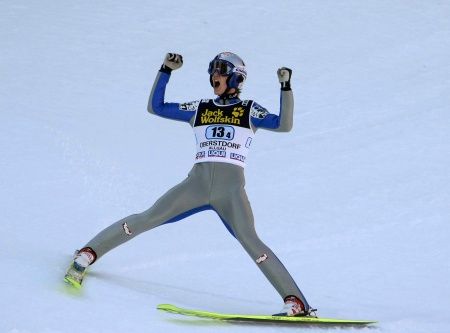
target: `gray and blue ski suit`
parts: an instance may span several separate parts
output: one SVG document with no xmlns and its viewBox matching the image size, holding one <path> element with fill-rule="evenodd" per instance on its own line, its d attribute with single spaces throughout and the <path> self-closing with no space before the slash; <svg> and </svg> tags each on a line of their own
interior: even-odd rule
<svg viewBox="0 0 450 333">
<path fill-rule="evenodd" d="M 186 103 L 168 103 L 164 101 L 166 86 L 170 78 L 170 74 L 160 70 L 155 80 L 148 103 L 148 112 L 163 117 L 188 123 L 194 128 L 197 144 L 197 152 L 194 165 L 185 180 L 171 189 L 155 202 L 153 206 L 144 212 L 129 216 L 113 224 L 102 231 L 85 245 L 94 250 L 98 258 L 119 245 L 144 232 L 167 223 L 175 222 L 201 211 L 214 209 L 228 230 L 241 244 L 283 299 L 290 295 L 297 296 L 305 305 L 306 310 L 311 309 L 303 294 L 287 270 L 270 248 L 262 242 L 255 231 L 253 214 L 245 189 L 244 167 L 248 151 L 255 132 L 259 128 L 281 132 L 291 131 L 293 120 L 293 92 L 289 89 L 281 89 L 280 108 L 280 115 L 274 115 L 253 101 L 236 98 L 225 99 L 221 98 L 199 100 Z"/>
</svg>

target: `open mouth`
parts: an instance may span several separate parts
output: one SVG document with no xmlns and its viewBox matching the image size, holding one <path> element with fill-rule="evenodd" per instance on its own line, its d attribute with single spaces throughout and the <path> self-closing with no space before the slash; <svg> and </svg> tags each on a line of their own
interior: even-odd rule
<svg viewBox="0 0 450 333">
<path fill-rule="evenodd" d="M 216 80 L 213 82 L 214 88 L 218 88 L 220 86 L 220 82 Z"/>
</svg>

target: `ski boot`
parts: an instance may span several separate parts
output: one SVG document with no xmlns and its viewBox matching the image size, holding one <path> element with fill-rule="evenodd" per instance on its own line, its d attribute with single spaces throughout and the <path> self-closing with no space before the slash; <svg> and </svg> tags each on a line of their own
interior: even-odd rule
<svg viewBox="0 0 450 333">
<path fill-rule="evenodd" d="M 315 311 L 316 313 L 317 309 L 308 308 L 307 310 L 304 304 L 298 297 L 291 295 L 292 296 L 287 296 L 284 300 L 284 306 L 280 313 L 274 314 L 274 316 L 306 316 L 317 317 Z"/>
<path fill-rule="evenodd" d="M 75 251 L 74 257 L 64 277 L 64 281 L 69 284 L 76 288 L 80 288 L 84 277 L 87 271 L 87 267 L 93 263 L 96 259 L 96 255 L 94 251 L 90 248 L 83 248 L 83 249 Z"/>
</svg>

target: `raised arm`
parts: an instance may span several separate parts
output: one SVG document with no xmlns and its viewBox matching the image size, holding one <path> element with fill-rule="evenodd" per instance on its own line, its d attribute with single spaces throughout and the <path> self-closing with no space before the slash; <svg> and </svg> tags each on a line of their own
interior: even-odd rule
<svg viewBox="0 0 450 333">
<path fill-rule="evenodd" d="M 171 75 L 172 70 L 176 70 L 182 66 L 183 62 L 182 56 L 177 54 L 168 53 L 165 58 L 164 62 L 155 79 L 150 95 L 147 108 L 148 112 L 165 118 L 187 122 L 195 115 L 195 111 L 188 111 L 180 107 L 180 103 L 169 103 L 165 102 L 165 93 L 166 87 Z"/>
<path fill-rule="evenodd" d="M 293 126 L 293 114 L 294 104 L 293 93 L 290 85 L 290 81 L 292 70 L 282 66 L 277 72 L 278 77 L 281 84 L 280 101 L 280 110 L 279 115 L 269 113 L 267 110 L 256 103 L 253 104 L 252 109 L 252 127 L 256 132 L 256 129 L 261 128 L 278 132 L 289 132 Z"/>
</svg>

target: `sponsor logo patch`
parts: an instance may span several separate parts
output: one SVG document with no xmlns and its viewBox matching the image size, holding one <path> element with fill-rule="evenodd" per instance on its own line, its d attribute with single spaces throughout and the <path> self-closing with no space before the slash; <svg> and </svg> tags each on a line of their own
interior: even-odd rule
<svg viewBox="0 0 450 333">
<path fill-rule="evenodd" d="M 179 110 L 184 111 L 197 111 L 200 101 L 192 101 L 194 102 L 181 103 L 179 106 Z"/>
<path fill-rule="evenodd" d="M 122 224 L 123 229 L 126 234 L 128 235 L 132 235 L 132 233 L 126 222 Z"/>
<path fill-rule="evenodd" d="M 208 152 L 208 156 L 211 157 L 226 157 L 226 151 L 214 150 L 209 150 Z"/>
<path fill-rule="evenodd" d="M 265 254 L 261 255 L 258 259 L 257 257 L 256 262 L 258 264 L 260 264 L 266 260 L 268 259 L 268 258 L 267 254 Z"/>
<path fill-rule="evenodd" d="M 203 111 L 200 117 L 200 124 L 228 124 L 241 125 L 241 119 L 238 119 L 244 114 L 244 109 L 238 108 L 232 112 L 232 116 L 224 115 L 224 111 L 220 109 L 212 110 L 207 109 Z M 242 109 L 242 114 L 241 110 L 237 109 Z"/>
<path fill-rule="evenodd" d="M 256 103 L 254 103 L 251 108 L 250 113 L 251 117 L 259 119 L 263 119 L 264 118 L 269 114 L 268 110 L 261 106 Z"/>
<path fill-rule="evenodd" d="M 203 150 L 202 152 L 198 152 L 196 155 L 196 159 L 206 158 L 205 157 L 205 153 Z"/>
<path fill-rule="evenodd" d="M 234 153 L 230 153 L 230 158 L 236 160 L 243 162 L 245 162 L 245 156 L 238 154 Z"/>
<path fill-rule="evenodd" d="M 242 107 L 234 107 L 232 113 L 233 116 L 236 117 L 242 117 L 244 113 L 244 108 Z"/>
</svg>

